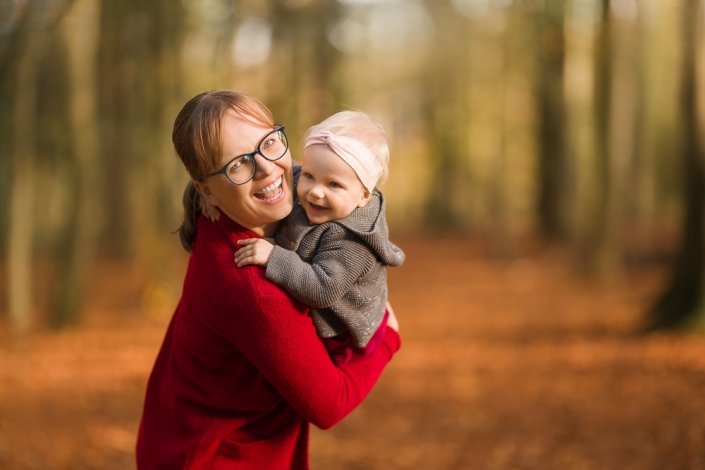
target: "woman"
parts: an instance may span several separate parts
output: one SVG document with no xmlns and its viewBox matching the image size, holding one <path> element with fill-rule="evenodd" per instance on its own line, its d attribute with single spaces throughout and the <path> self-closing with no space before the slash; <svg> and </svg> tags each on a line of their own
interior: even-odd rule
<svg viewBox="0 0 705 470">
<path fill-rule="evenodd" d="M 204 93 L 190 100 L 176 118 L 172 137 L 175 149 L 193 179 L 184 196 L 185 219 L 181 229 L 181 242 L 191 254 L 181 297 L 149 380 L 137 445 L 137 463 L 139 470 L 189 468 L 308 469 L 308 422 L 325 429 L 337 423 L 363 400 L 401 343 L 392 311 L 381 347 L 370 357 L 337 369 L 332 363 L 307 313 L 308 307 L 290 298 L 282 289 L 267 280 L 262 267 L 250 266 L 238 268 L 231 254 L 238 249 L 237 240 L 256 237 L 271 237 L 281 220 L 291 211 L 293 202 L 292 162 L 283 128 L 274 126 L 270 110 L 253 98 L 237 92 L 215 91 Z M 202 198 L 220 210 L 221 216 L 215 223 L 198 215 Z"/>
</svg>

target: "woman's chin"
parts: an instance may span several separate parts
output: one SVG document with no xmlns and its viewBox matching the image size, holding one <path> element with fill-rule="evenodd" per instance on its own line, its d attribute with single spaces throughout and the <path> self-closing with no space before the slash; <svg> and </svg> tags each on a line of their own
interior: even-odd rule
<svg viewBox="0 0 705 470">
<path fill-rule="evenodd" d="M 293 198 L 290 192 L 284 190 L 281 195 L 275 199 L 271 200 L 258 200 L 257 202 L 265 207 L 259 206 L 263 208 L 259 213 L 266 213 L 265 217 L 271 221 L 278 221 L 289 215 L 293 208 Z"/>
<path fill-rule="evenodd" d="M 277 206 L 276 210 L 277 208 L 276 214 L 272 214 L 274 219 L 278 221 L 283 219 L 288 216 L 291 212 L 293 208 L 293 202 L 290 198 L 289 200 L 283 201 Z"/>
</svg>

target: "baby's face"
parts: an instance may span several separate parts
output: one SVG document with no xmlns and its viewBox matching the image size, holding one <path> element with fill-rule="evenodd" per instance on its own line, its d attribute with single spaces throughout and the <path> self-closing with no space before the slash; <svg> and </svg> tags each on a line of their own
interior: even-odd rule
<svg viewBox="0 0 705 470">
<path fill-rule="evenodd" d="M 346 217 L 356 208 L 364 206 L 369 199 L 370 195 L 352 168 L 326 145 L 316 144 L 305 148 L 303 155 L 303 165 L 297 188 L 298 197 L 311 223 L 318 224 Z"/>
</svg>

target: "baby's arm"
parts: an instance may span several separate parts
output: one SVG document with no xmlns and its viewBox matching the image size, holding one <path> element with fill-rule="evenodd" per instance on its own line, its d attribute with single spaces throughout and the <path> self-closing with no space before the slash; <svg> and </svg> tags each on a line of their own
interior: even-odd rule
<svg viewBox="0 0 705 470">
<path fill-rule="evenodd" d="M 266 267 L 269 261 L 274 246 L 264 239 L 254 238 L 248 239 L 238 240 L 237 243 L 244 246 L 236 251 L 234 261 L 237 263 L 238 267 L 249 265 L 256 265 Z"/>
<path fill-rule="evenodd" d="M 342 297 L 376 262 L 376 257 L 364 243 L 344 238 L 331 240 L 321 239 L 318 251 L 310 263 L 303 261 L 296 252 L 275 246 L 271 254 L 266 272 L 266 277 L 287 290 L 292 296 L 314 308 L 328 308 Z"/>
</svg>

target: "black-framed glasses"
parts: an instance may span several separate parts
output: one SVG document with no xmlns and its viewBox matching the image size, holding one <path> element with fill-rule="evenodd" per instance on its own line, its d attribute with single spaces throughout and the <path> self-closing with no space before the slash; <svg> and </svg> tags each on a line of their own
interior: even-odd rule
<svg viewBox="0 0 705 470">
<path fill-rule="evenodd" d="M 254 152 L 237 156 L 232 159 L 219 170 L 203 176 L 202 178 L 223 174 L 233 183 L 238 185 L 247 183 L 253 178 L 256 172 L 256 165 L 255 156 L 258 154 L 270 161 L 275 161 L 283 157 L 286 153 L 288 149 L 288 140 L 284 131 L 284 126 L 278 126 L 264 137 L 259 143 Z"/>
</svg>

